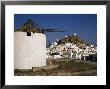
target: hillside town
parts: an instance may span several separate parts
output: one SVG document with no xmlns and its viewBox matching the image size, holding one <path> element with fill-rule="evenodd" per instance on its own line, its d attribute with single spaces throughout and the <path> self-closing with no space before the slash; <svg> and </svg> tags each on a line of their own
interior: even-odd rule
<svg viewBox="0 0 110 89">
<path fill-rule="evenodd" d="M 68 35 L 65 36 L 61 38 L 58 37 L 54 42 L 49 42 L 49 44 L 47 46 L 46 43 L 47 39 L 46 38 L 45 32 L 66 32 L 64 31 L 55 29 L 47 28 L 40 28 L 34 24 L 33 23 L 33 22 L 30 18 L 28 21 L 15 30 L 14 35 L 14 75 L 17 76 L 38 76 L 36 75 L 43 76 L 79 76 L 86 75 L 84 76 L 93 75 L 97 76 L 97 46 L 95 45 L 90 44 L 82 39 L 82 37 L 81 37 L 75 33 Z"/>
<path fill-rule="evenodd" d="M 66 59 L 65 58 L 73 60 L 77 60 L 88 61 L 97 61 L 97 47 L 94 45 L 84 43 L 84 41 L 82 44 L 80 37 L 79 39 L 78 37 L 75 33 L 72 35 L 73 39 L 74 39 L 78 38 L 76 43 L 73 41 L 72 42 L 67 40 L 64 41 L 64 43 L 60 43 L 59 45 L 59 40 L 58 38 L 55 42 L 51 42 L 47 48 L 46 49 L 47 53 L 46 51 L 46 58 L 49 59 L 64 59 L 62 58 Z M 66 39 L 70 36 L 65 36 L 64 39 Z"/>
</svg>

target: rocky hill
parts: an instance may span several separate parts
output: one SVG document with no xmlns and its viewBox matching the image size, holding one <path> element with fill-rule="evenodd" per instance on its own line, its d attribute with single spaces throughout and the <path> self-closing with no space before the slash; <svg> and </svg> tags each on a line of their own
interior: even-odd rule
<svg viewBox="0 0 110 89">
<path fill-rule="evenodd" d="M 65 38 L 60 39 L 57 41 L 58 45 L 68 43 L 72 43 L 77 45 L 86 44 L 84 45 L 89 45 L 86 41 L 82 40 L 79 36 L 73 34 L 71 35 L 63 37 Z"/>
</svg>

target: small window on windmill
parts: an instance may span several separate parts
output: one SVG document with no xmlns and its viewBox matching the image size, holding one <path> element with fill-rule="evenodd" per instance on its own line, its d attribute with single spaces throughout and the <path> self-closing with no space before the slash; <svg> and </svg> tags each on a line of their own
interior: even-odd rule
<svg viewBox="0 0 110 89">
<path fill-rule="evenodd" d="M 27 32 L 27 36 L 31 36 L 31 32 Z"/>
</svg>

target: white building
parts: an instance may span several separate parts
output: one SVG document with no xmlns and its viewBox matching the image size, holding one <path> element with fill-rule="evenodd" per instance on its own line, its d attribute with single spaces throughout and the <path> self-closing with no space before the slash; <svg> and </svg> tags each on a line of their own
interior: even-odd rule
<svg viewBox="0 0 110 89">
<path fill-rule="evenodd" d="M 34 33 L 30 32 L 32 33 L 20 32 L 14 32 L 14 69 L 32 69 L 32 67 L 37 67 L 46 66 L 46 38 L 45 34 L 39 33 Z"/>
<path fill-rule="evenodd" d="M 50 52 L 49 58 L 50 56 L 50 55 L 55 53 L 59 53 L 59 55 L 53 55 L 52 57 L 56 59 L 59 58 L 63 58 L 78 59 L 82 59 L 86 60 L 86 57 L 90 57 L 88 56 L 93 55 L 97 53 L 97 47 L 93 45 L 89 45 L 88 47 L 88 45 L 79 43 L 78 45 L 77 45 L 73 43 L 67 43 L 58 45 L 57 42 L 54 42 L 54 43 L 50 45 L 48 52 L 49 53 Z M 75 33 L 74 35 L 76 35 Z M 65 37 L 67 37 L 66 35 Z"/>
<path fill-rule="evenodd" d="M 50 54 L 57 53 L 59 53 L 59 55 L 53 55 L 54 60 L 55 59 L 60 58 L 65 58 L 63 57 L 67 58 L 76 59 L 81 59 L 81 53 L 79 52 L 83 51 L 76 45 L 72 43 L 65 43 L 67 44 L 55 45 L 51 44 L 55 47 L 51 47 L 51 45 L 47 52 L 48 54 L 50 51 Z M 51 58 L 50 55 L 47 55 L 48 58 Z"/>
</svg>

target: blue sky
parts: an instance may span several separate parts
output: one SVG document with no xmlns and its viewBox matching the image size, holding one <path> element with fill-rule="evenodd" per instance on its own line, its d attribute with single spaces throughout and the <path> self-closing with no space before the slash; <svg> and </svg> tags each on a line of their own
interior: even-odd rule
<svg viewBox="0 0 110 89">
<path fill-rule="evenodd" d="M 67 35 L 71 35 L 71 34 L 75 33 L 79 36 L 82 37 L 80 38 L 91 44 L 97 44 L 97 14 L 15 14 L 14 17 L 14 27 L 15 29 L 19 27 L 21 25 L 25 23 L 28 19 L 32 19 L 34 22 L 35 23 L 42 27 L 43 28 L 52 28 L 67 31 L 65 32 L 46 32 L 47 43 L 47 45 L 49 41 L 53 42 L 54 41 L 58 38 L 62 38 Z"/>
</svg>

